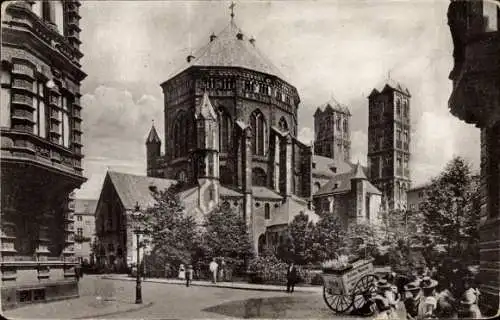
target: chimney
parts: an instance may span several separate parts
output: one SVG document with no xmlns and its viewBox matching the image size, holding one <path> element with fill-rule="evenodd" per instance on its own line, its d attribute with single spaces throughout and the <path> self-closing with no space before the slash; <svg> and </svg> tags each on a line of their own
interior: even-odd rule
<svg viewBox="0 0 500 320">
<path fill-rule="evenodd" d="M 210 42 L 214 41 L 217 37 L 213 32 L 210 36 Z"/>
<path fill-rule="evenodd" d="M 253 45 L 255 45 L 255 40 L 252 36 L 251 39 L 248 41 Z"/>
<path fill-rule="evenodd" d="M 195 57 L 192 55 L 188 55 L 186 59 L 189 64 Z"/>
<path fill-rule="evenodd" d="M 243 33 L 240 31 L 239 31 L 236 36 L 238 40 L 243 40 Z"/>
</svg>

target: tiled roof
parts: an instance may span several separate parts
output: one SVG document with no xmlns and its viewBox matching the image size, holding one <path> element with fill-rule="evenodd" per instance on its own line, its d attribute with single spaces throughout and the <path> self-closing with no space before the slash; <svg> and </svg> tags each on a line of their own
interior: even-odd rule
<svg viewBox="0 0 500 320">
<path fill-rule="evenodd" d="M 226 187 L 222 186 L 220 186 L 219 191 L 220 196 L 227 197 L 242 197 L 243 195 L 241 193 Z"/>
<path fill-rule="evenodd" d="M 252 190 L 254 198 L 280 200 L 282 199 L 282 196 L 271 190 L 265 187 L 259 186 L 252 186 Z"/>
<path fill-rule="evenodd" d="M 313 175 L 320 176 L 332 177 L 339 173 L 348 172 L 352 170 L 352 164 L 349 163 L 342 160 L 337 160 L 330 158 L 322 156 L 317 155 L 313 155 L 313 163 L 314 165 L 312 171 Z M 336 168 L 336 172 L 332 171 L 331 167 Z"/>
<path fill-rule="evenodd" d="M 232 67 L 239 67 L 248 69 L 284 78 L 280 71 L 261 53 L 259 49 L 246 38 L 241 32 L 238 26 L 232 20 L 230 24 L 205 46 L 193 54 L 194 58 L 171 76 L 177 75 L 192 66 L 209 66 Z"/>
<path fill-rule="evenodd" d="M 335 175 L 313 195 L 316 196 L 331 194 L 338 194 L 350 192 L 352 187 L 351 180 L 354 179 L 361 179 L 366 181 L 366 192 L 374 194 L 382 194 L 379 190 L 369 182 L 366 176 L 362 166 L 358 163 L 355 167 L 348 172 L 341 173 Z"/>
<path fill-rule="evenodd" d="M 74 202 L 75 207 L 74 209 L 75 213 L 79 214 L 83 214 L 94 215 L 95 213 L 98 200 L 96 199 L 75 199 Z"/>
<path fill-rule="evenodd" d="M 161 141 L 157 132 L 154 126 L 154 124 L 151 128 L 151 129 L 146 140 L 146 143 L 156 143 L 160 142 L 161 144 Z"/>
<path fill-rule="evenodd" d="M 123 205 L 127 209 L 134 209 L 137 202 L 141 208 L 146 208 L 154 205 L 155 201 L 152 195 L 151 187 L 155 186 L 157 191 L 163 191 L 178 182 L 176 180 L 157 178 L 124 173 L 112 171 L 108 171 L 108 175 Z"/>
</svg>

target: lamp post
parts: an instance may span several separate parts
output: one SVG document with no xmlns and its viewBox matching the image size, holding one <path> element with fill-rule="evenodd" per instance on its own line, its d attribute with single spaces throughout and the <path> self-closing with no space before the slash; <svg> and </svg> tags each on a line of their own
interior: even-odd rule
<svg viewBox="0 0 500 320">
<path fill-rule="evenodd" d="M 140 266 L 140 236 L 141 232 L 139 222 L 138 220 L 134 221 L 134 232 L 136 236 L 137 242 L 137 252 L 136 283 L 136 298 L 135 303 L 138 304 L 142 304 L 142 289 L 141 285 Z M 140 207 L 138 203 L 137 201 L 136 203 L 134 215 L 137 219 L 140 212 Z"/>
</svg>

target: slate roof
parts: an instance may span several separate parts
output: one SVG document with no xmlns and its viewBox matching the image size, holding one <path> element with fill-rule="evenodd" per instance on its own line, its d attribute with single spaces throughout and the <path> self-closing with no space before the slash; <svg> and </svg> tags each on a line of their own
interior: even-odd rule
<svg viewBox="0 0 500 320">
<path fill-rule="evenodd" d="M 379 190 L 369 182 L 364 171 L 362 166 L 358 163 L 353 169 L 347 172 L 336 174 L 324 185 L 313 195 L 318 196 L 330 194 L 341 194 L 350 192 L 352 187 L 351 183 L 352 179 L 361 179 L 366 181 L 366 192 L 373 194 L 382 194 Z"/>
<path fill-rule="evenodd" d="M 77 214 L 81 214 L 94 215 L 96 210 L 96 208 L 98 201 L 97 199 L 75 199 L 74 202 L 75 207 L 74 208 L 74 212 Z"/>
<path fill-rule="evenodd" d="M 178 182 L 175 180 L 149 177 L 112 171 L 108 171 L 107 175 L 108 175 L 123 205 L 127 209 L 134 209 L 137 202 L 141 208 L 146 208 L 154 205 L 155 201 L 152 195 L 150 187 L 153 186 L 159 191 L 163 191 Z"/>
<path fill-rule="evenodd" d="M 252 186 L 252 191 L 255 198 L 265 199 L 278 200 L 283 200 L 282 196 L 271 190 L 265 187 L 259 186 Z"/>
<path fill-rule="evenodd" d="M 243 195 L 241 193 L 226 187 L 222 186 L 220 186 L 219 189 L 219 193 L 221 196 L 230 197 L 242 197 Z"/>
<path fill-rule="evenodd" d="M 369 96 L 372 96 L 373 94 L 377 94 L 383 91 L 387 87 L 389 88 L 400 92 L 411 97 L 411 93 L 410 93 L 409 89 L 399 82 L 393 79 L 386 79 L 381 85 L 377 86 L 381 90 L 375 89 L 373 89 Z"/>
<path fill-rule="evenodd" d="M 277 76 L 284 79 L 281 73 L 262 53 L 262 52 L 243 35 L 239 27 L 232 20 L 229 25 L 218 34 L 213 41 L 211 41 L 206 45 L 193 54 L 194 59 L 187 63 L 179 70 L 175 72 L 172 77 L 182 72 L 192 66 L 209 66 L 232 67 L 239 67 L 248 69 L 271 75 Z M 241 35 L 241 39 L 237 38 Z"/>
<path fill-rule="evenodd" d="M 312 170 L 313 175 L 317 175 L 321 176 L 332 177 L 339 173 L 348 172 L 352 170 L 352 165 L 349 163 L 342 160 L 337 160 L 330 158 L 322 156 L 317 155 L 313 155 L 313 163 L 315 164 Z M 332 171 L 332 167 L 336 167 L 336 173 Z"/>
<path fill-rule="evenodd" d="M 161 141 L 157 132 L 154 125 L 153 124 L 146 140 L 146 144 L 153 143 L 161 143 Z"/>
<path fill-rule="evenodd" d="M 319 107 L 318 108 L 315 114 L 319 112 L 334 111 L 335 111 L 347 114 L 347 115 L 351 115 L 348 106 L 340 103 L 333 97 L 331 99 Z"/>
</svg>

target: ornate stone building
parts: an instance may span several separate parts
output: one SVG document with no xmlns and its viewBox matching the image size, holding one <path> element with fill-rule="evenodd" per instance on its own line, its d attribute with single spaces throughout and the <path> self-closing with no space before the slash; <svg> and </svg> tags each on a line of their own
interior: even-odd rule
<svg viewBox="0 0 500 320">
<path fill-rule="evenodd" d="M 82 56 L 79 37 L 79 1 L 10 1 L 2 5 L 1 96 L 0 132 L 1 138 L 1 251 L 2 303 L 4 309 L 24 303 L 51 300 L 78 296 L 78 286 L 74 272 L 74 242 L 73 217 L 70 193 L 85 181 L 82 172 L 82 158 L 80 84 L 86 75 L 81 69 L 80 60 Z"/>
<path fill-rule="evenodd" d="M 388 208 L 401 209 L 406 207 L 406 196 L 411 184 L 410 175 L 410 93 L 408 89 L 389 78 L 381 90 L 373 89 L 369 97 L 368 156 L 369 180 L 383 192 L 385 199 L 385 204 Z"/>
<path fill-rule="evenodd" d="M 315 132 L 314 149 L 315 154 L 334 159 L 341 159 L 344 161 L 350 161 L 350 149 L 351 145 L 350 136 L 350 120 L 351 114 L 347 106 L 342 105 L 334 99 L 332 99 L 317 109 L 314 115 L 314 128 Z"/>
<path fill-rule="evenodd" d="M 480 240 L 480 288 L 481 292 L 480 307 L 487 315 L 498 315 L 500 308 L 500 198 L 500 9 L 499 4 L 492 1 L 451 1 L 448 12 L 448 21 L 454 45 L 454 67 L 450 74 L 450 78 L 453 82 L 453 90 L 449 100 L 449 107 L 452 114 L 465 122 L 473 124 L 481 129 L 481 185 L 482 195 L 481 220 L 479 228 Z"/>
</svg>

